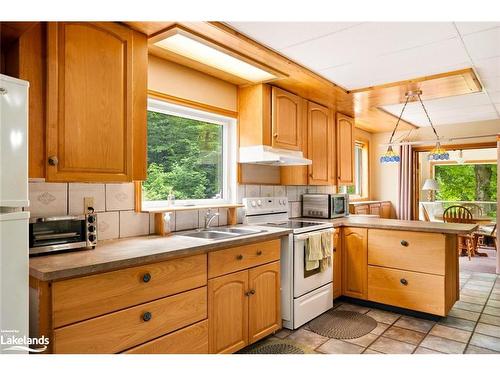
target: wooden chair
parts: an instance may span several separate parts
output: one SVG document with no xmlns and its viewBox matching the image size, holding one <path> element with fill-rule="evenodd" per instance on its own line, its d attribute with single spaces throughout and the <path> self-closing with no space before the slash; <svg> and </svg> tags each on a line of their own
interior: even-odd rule
<svg viewBox="0 0 500 375">
<path fill-rule="evenodd" d="M 463 203 L 463 206 L 467 208 L 473 215 L 474 216 L 479 217 L 483 216 L 483 209 L 478 204 L 472 203 Z"/>
<path fill-rule="evenodd" d="M 443 221 L 449 223 L 474 223 L 473 218 L 471 211 L 467 208 L 463 206 L 457 205 L 448 207 L 443 214 Z M 473 234 L 468 235 L 458 235 L 458 251 L 460 256 L 463 250 L 465 250 L 470 261 L 474 253 L 475 244 L 475 238 Z"/>
<path fill-rule="evenodd" d="M 476 237 L 476 247 L 483 246 L 485 245 L 487 239 L 492 239 L 493 241 L 494 247 L 496 251 L 498 251 L 496 235 L 497 224 L 495 224 L 492 228 L 492 230 L 490 231 L 481 230 L 474 233 Z"/>
</svg>

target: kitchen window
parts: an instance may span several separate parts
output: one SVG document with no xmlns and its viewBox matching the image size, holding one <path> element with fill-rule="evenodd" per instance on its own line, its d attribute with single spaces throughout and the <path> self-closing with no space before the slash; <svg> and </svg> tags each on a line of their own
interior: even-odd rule
<svg viewBox="0 0 500 375">
<path fill-rule="evenodd" d="M 230 203 L 232 195 L 236 188 L 235 167 L 236 163 L 235 146 L 235 120 L 227 117 L 150 98 L 148 102 L 148 113 L 147 178 L 142 185 L 143 208 L 147 209 L 167 207 L 169 195 L 174 195 L 176 205 L 196 205 L 224 203 Z"/>
<path fill-rule="evenodd" d="M 368 193 L 368 142 L 356 140 L 355 142 L 354 155 L 354 184 L 347 186 L 343 186 L 339 189 L 341 193 L 348 193 L 352 199 L 367 198 L 369 194 Z"/>
</svg>

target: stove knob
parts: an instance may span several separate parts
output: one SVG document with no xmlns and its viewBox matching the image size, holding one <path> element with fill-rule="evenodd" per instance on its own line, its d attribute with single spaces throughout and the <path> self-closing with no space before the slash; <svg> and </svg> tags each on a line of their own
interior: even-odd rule
<svg viewBox="0 0 500 375">
<path fill-rule="evenodd" d="M 89 223 L 94 223 L 95 221 L 95 217 L 93 216 L 89 216 L 87 220 Z"/>
<path fill-rule="evenodd" d="M 260 200 L 258 200 L 257 203 L 258 206 L 262 206 L 262 201 Z"/>
<path fill-rule="evenodd" d="M 88 231 L 91 232 L 95 232 L 95 226 L 91 225 L 88 227 Z"/>
<path fill-rule="evenodd" d="M 96 236 L 92 234 L 91 233 L 88 237 L 88 239 L 90 242 L 94 242 L 96 240 Z"/>
<path fill-rule="evenodd" d="M 255 201 L 251 201 L 251 205 L 252 207 L 256 207 L 256 202 Z"/>
</svg>

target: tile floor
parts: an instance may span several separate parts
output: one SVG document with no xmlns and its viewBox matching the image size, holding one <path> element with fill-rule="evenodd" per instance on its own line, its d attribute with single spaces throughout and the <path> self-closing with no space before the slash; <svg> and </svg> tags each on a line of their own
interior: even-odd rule
<svg viewBox="0 0 500 375">
<path fill-rule="evenodd" d="M 460 271 L 472 272 L 495 273 L 496 269 L 496 250 L 492 248 L 479 248 L 478 251 L 484 253 L 488 255 L 487 257 L 472 257 L 470 261 L 469 261 L 468 257 L 459 257 L 460 267 Z"/>
<path fill-rule="evenodd" d="M 311 332 L 306 325 L 294 331 L 284 329 L 274 334 L 275 338 L 291 340 L 307 346 L 318 353 L 333 354 L 453 354 L 464 353 L 468 354 L 491 353 L 500 354 L 500 275 L 463 271 L 460 275 L 461 298 L 450 312 L 449 316 L 436 321 L 416 318 L 378 309 L 365 307 L 344 302 L 336 302 L 334 308 L 344 310 L 353 310 L 373 317 L 378 323 L 377 327 L 366 335 L 356 339 L 345 340 L 331 339 Z"/>
</svg>

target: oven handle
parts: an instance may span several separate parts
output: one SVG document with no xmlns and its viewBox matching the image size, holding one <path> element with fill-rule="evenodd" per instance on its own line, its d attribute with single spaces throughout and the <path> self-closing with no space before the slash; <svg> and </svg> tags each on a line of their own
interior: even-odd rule
<svg viewBox="0 0 500 375">
<path fill-rule="evenodd" d="M 85 219 L 85 215 L 78 215 L 74 216 L 57 216 L 49 217 L 31 218 L 30 222 L 32 223 L 43 222 L 50 222 L 66 220 L 81 220 Z"/>
<path fill-rule="evenodd" d="M 332 229 L 323 230 L 310 233 L 296 235 L 295 238 L 298 240 L 304 240 L 309 238 L 311 234 L 333 233 L 335 230 L 334 228 L 330 228 Z"/>
</svg>

